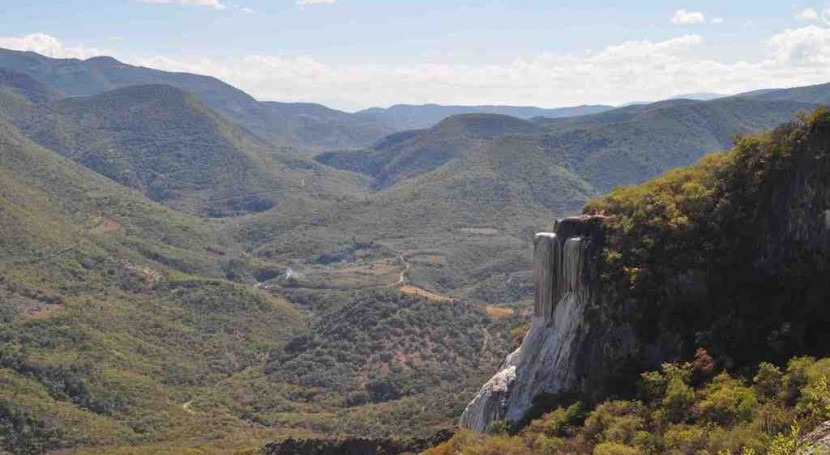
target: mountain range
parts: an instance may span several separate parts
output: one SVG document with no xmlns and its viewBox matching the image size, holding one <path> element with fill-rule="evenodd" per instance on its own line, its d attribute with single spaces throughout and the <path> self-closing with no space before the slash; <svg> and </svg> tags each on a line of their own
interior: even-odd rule
<svg viewBox="0 0 830 455">
<path fill-rule="evenodd" d="M 164 84 L 185 90 L 230 120 L 250 130 L 275 145 L 295 147 L 304 150 L 320 150 L 366 146 L 388 134 L 405 129 L 424 128 L 452 115 L 460 113 L 487 112 L 509 114 L 521 117 L 540 116 L 558 117 L 600 111 L 608 106 L 590 106 L 556 109 L 502 106 L 445 106 L 433 105 L 415 106 L 399 105 L 387 109 L 375 108 L 352 114 L 309 103 L 259 102 L 249 95 L 213 77 L 182 73 L 172 73 L 126 64 L 110 57 L 96 57 L 85 60 L 48 58 L 35 53 L 0 49 L 0 67 L 28 75 L 38 81 L 52 87 L 65 96 L 87 96 L 133 85 Z"/>
<path fill-rule="evenodd" d="M 136 67 L 105 57 L 82 60 L 53 59 L 32 53 L 0 50 L 0 300 L 0 418 L 0 447 L 113 452 L 135 445 L 147 454 L 191 448 L 221 453 L 287 437 L 337 433 L 381 437 L 398 435 L 425 436 L 452 424 L 469 398 L 513 344 L 531 293 L 530 255 L 532 234 L 617 186 L 639 183 L 669 168 L 690 164 L 708 153 L 728 148 L 736 136 L 772 127 L 829 100 L 830 85 L 763 91 L 705 101 L 682 99 L 618 108 L 590 106 L 552 110 L 503 106 L 403 106 L 346 113 L 315 104 L 262 102 L 215 78 Z"/>
</svg>

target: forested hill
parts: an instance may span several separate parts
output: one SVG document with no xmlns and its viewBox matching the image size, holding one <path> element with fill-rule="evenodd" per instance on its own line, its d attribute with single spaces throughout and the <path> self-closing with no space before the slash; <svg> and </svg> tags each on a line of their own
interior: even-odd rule
<svg viewBox="0 0 830 455">
<path fill-rule="evenodd" d="M 570 220 L 571 225 L 600 226 L 590 237 L 594 249 L 584 275 L 592 302 L 579 314 L 555 312 L 569 318 L 586 332 L 560 348 L 563 352 L 580 352 L 574 362 L 565 365 L 573 387 L 553 396 L 537 396 L 527 418 L 536 421 L 495 422 L 491 428 L 495 433 L 518 432 L 517 436 L 484 437 L 464 432 L 429 453 L 595 453 L 622 454 L 653 453 L 805 453 L 809 441 L 801 438 L 830 418 L 830 362 L 815 359 L 830 356 L 830 340 L 827 333 L 830 283 L 830 113 L 822 108 L 767 133 L 739 138 L 733 151 L 706 157 L 695 166 L 675 170 L 639 186 L 621 187 L 585 206 L 586 217 Z"/>
<path fill-rule="evenodd" d="M 187 73 L 169 72 L 127 64 L 110 57 L 96 57 L 85 60 L 71 59 L 55 59 L 34 53 L 0 49 L 0 68 L 23 73 L 48 86 L 53 87 L 64 96 L 88 96 L 130 86 L 154 84 L 169 85 L 189 92 L 212 109 L 234 122 L 250 130 L 274 145 L 292 147 L 304 152 L 317 152 L 336 149 L 365 147 L 391 133 L 408 129 L 429 127 L 452 115 L 481 112 L 495 112 L 529 118 L 535 116 L 558 117 L 598 112 L 611 106 L 584 106 L 556 109 L 503 106 L 398 106 L 387 109 L 369 109 L 354 114 L 311 103 L 260 102 L 241 90 L 214 77 Z"/>
<path fill-rule="evenodd" d="M 800 110 L 811 110 L 820 102 L 822 95 L 800 96 L 793 92 L 793 101 L 782 95 L 773 100 L 736 97 L 708 101 L 674 100 L 645 105 L 630 106 L 597 114 L 559 119 L 535 119 L 531 122 L 502 116 L 484 114 L 452 117 L 429 129 L 391 136 L 365 151 L 331 152 L 317 156 L 318 161 L 340 168 L 357 171 L 373 177 L 373 188 L 384 188 L 397 181 L 433 170 L 453 160 L 471 160 L 475 152 L 482 149 L 509 156 L 518 162 L 540 159 L 555 163 L 581 178 L 597 191 L 604 192 L 618 185 L 638 183 L 669 168 L 691 164 L 705 154 L 729 148 L 734 135 L 751 133 L 763 128 L 771 128 L 787 120 Z"/>
</svg>

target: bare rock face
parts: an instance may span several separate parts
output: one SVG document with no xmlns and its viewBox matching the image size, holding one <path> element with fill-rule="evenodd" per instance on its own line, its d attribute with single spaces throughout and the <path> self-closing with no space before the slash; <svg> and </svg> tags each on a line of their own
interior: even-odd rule
<svg viewBox="0 0 830 455">
<path fill-rule="evenodd" d="M 539 397 L 568 393 L 580 389 L 585 370 L 579 358 L 590 348 L 587 337 L 591 331 L 591 323 L 586 317 L 596 297 L 594 285 L 598 280 L 593 276 L 590 264 L 599 253 L 602 244 L 601 219 L 593 217 L 567 219 L 557 223 L 554 233 L 538 233 L 534 240 L 534 284 L 535 288 L 534 311 L 531 327 L 519 348 L 507 357 L 500 371 L 484 385 L 478 395 L 470 402 L 460 420 L 460 427 L 486 433 L 493 422 L 500 420 L 515 422 L 521 421 Z"/>
<path fill-rule="evenodd" d="M 798 452 L 799 455 L 821 455 L 830 454 L 830 420 L 822 424 L 812 432 L 802 438 L 801 441 L 802 448 Z"/>
</svg>

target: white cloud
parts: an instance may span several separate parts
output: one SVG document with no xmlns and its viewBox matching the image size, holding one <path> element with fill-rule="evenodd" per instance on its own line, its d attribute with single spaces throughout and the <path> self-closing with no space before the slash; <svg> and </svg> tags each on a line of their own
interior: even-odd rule
<svg viewBox="0 0 830 455">
<path fill-rule="evenodd" d="M 692 11 L 688 11 L 684 9 L 680 9 L 675 12 L 673 17 L 671 18 L 671 22 L 678 25 L 688 25 L 697 24 L 705 22 L 705 15 L 701 12 Z"/>
<path fill-rule="evenodd" d="M 200 6 L 211 7 L 215 9 L 222 10 L 226 9 L 228 7 L 222 3 L 218 0 L 138 0 L 143 3 L 164 4 L 176 4 L 187 5 Z"/>
<path fill-rule="evenodd" d="M 773 60 L 781 66 L 809 68 L 825 68 L 830 62 L 830 29 L 812 25 L 796 29 L 788 29 L 770 38 L 767 43 Z"/>
<path fill-rule="evenodd" d="M 356 108 L 397 103 L 500 104 L 558 106 L 588 103 L 622 103 L 634 100 L 653 100 L 690 92 L 735 93 L 752 89 L 813 84 L 828 81 L 827 67 L 830 63 L 830 30 L 812 26 L 781 32 L 768 39 L 764 46 L 764 57 L 754 61 L 737 61 L 727 62 L 701 57 L 702 37 L 692 34 L 663 41 L 631 41 L 610 46 L 600 51 L 565 54 L 544 54 L 496 64 L 438 64 L 434 63 L 390 64 L 330 64 L 310 56 L 254 55 L 233 59 L 174 59 L 160 56 L 131 59 L 135 63 L 162 69 L 210 74 L 236 85 L 261 99 L 314 101 L 342 108 Z"/>
<path fill-rule="evenodd" d="M 306 5 L 327 4 L 334 4 L 338 1 L 336 0 L 297 0 L 297 5 Z"/>
<path fill-rule="evenodd" d="M 724 18 L 720 17 L 714 17 L 716 18 L 712 18 L 709 22 L 712 24 L 721 24 L 724 22 Z"/>
<path fill-rule="evenodd" d="M 75 58 L 84 59 L 96 56 L 105 55 L 111 55 L 111 52 L 99 49 L 80 46 L 66 46 L 59 40 L 53 36 L 43 33 L 36 33 L 20 37 L 0 37 L 0 47 L 15 50 L 36 52 L 43 55 L 54 58 Z"/>
<path fill-rule="evenodd" d="M 234 3 L 231 3 L 229 6 L 231 9 L 240 11 L 249 14 L 253 14 L 256 12 L 253 8 Z"/>
<path fill-rule="evenodd" d="M 819 21 L 819 14 L 815 9 L 810 7 L 803 10 L 796 14 L 795 17 L 796 19 L 806 21 Z"/>
<path fill-rule="evenodd" d="M 707 92 L 734 93 L 755 89 L 816 84 L 830 81 L 830 29 L 810 25 L 800 28 L 783 30 L 761 43 L 760 57 L 753 60 L 722 61 L 706 57 L 706 43 L 699 35 L 689 34 L 662 41 L 630 41 L 611 45 L 601 50 L 561 54 L 547 53 L 490 64 L 476 63 L 334 63 L 313 57 L 277 54 L 219 58 L 152 56 L 115 56 L 129 63 L 166 70 L 191 72 L 216 76 L 264 100 L 321 102 L 338 108 L 353 109 L 398 103 L 499 104 L 553 106 L 601 103 L 618 104 L 634 100 L 652 100 L 671 97 L 679 93 Z M 101 51 L 80 46 L 68 47 L 49 35 L 40 34 L 17 38 L 0 38 L 0 46 L 36 51 L 57 57 L 99 55 Z"/>
</svg>

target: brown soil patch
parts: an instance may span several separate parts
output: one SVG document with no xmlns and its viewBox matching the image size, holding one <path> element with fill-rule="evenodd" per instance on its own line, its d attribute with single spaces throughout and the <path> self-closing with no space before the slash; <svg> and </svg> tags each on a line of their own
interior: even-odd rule
<svg viewBox="0 0 830 455">
<path fill-rule="evenodd" d="M 509 308 L 499 307 L 492 305 L 485 305 L 485 312 L 490 316 L 496 319 L 504 319 L 509 317 L 514 314 L 514 310 Z"/>
<path fill-rule="evenodd" d="M 122 230 L 122 225 L 118 222 L 114 220 L 107 218 L 103 218 L 96 226 L 90 229 L 90 233 L 98 235 L 103 234 L 119 232 Z"/>
<path fill-rule="evenodd" d="M 409 259 L 410 263 L 431 265 L 434 266 L 444 266 L 447 262 L 445 256 L 433 255 L 425 255 L 421 256 L 416 256 Z"/>
<path fill-rule="evenodd" d="M 426 290 L 412 285 L 408 285 L 400 288 L 400 289 L 404 294 L 421 296 L 430 300 L 445 302 L 450 302 L 453 300 L 451 298 L 435 293 Z"/>
<path fill-rule="evenodd" d="M 53 314 L 62 310 L 65 308 L 65 304 L 49 304 L 35 300 L 27 299 L 23 306 L 23 312 L 26 318 L 33 319 L 45 319 L 49 317 Z"/>
</svg>

